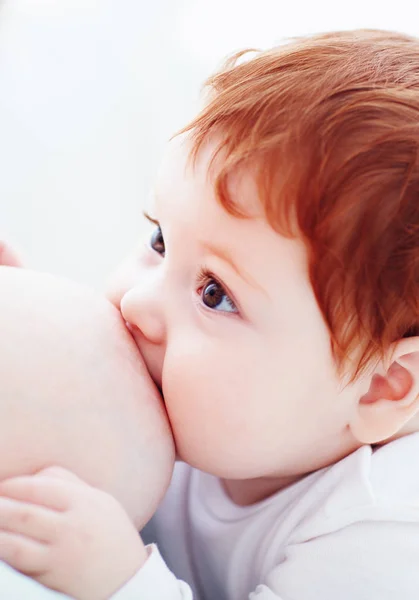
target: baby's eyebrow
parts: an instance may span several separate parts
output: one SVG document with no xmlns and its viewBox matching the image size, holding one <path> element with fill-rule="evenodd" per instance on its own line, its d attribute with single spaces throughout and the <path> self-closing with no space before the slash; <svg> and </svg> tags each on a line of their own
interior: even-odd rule
<svg viewBox="0 0 419 600">
<path fill-rule="evenodd" d="M 238 276 L 242 279 L 250 286 L 260 291 L 266 296 L 266 291 L 262 287 L 248 272 L 243 269 L 238 267 L 228 250 L 221 247 L 216 246 L 209 242 L 204 241 L 206 242 L 202 242 L 202 246 L 206 251 L 222 260 L 222 261 L 227 263 L 235 272 Z"/>
</svg>

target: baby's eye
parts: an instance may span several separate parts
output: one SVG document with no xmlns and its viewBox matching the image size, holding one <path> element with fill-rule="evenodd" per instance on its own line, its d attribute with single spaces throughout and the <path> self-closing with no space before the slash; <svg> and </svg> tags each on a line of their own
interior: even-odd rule
<svg viewBox="0 0 419 600">
<path fill-rule="evenodd" d="M 157 226 L 155 230 L 153 232 L 150 239 L 150 245 L 153 250 L 159 254 L 163 256 L 165 255 L 165 245 L 164 240 L 160 226 Z"/>
<path fill-rule="evenodd" d="M 213 279 L 211 279 L 201 288 L 201 296 L 203 304 L 209 308 L 223 312 L 238 313 L 238 310 L 234 303 L 219 283 Z"/>
</svg>

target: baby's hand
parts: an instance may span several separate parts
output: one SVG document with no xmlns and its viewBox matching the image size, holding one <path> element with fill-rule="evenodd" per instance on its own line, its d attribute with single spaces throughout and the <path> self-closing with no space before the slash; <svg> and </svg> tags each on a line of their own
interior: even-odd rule
<svg viewBox="0 0 419 600">
<path fill-rule="evenodd" d="M 17 570 L 31 577 L 46 586 L 80 600 L 106 600 L 133 576 L 146 560 L 147 552 L 137 531 L 122 507 L 113 497 L 87 484 L 70 472 L 59 467 L 51 467 L 35 475 L 12 478 L 0 482 L 0 558 Z"/>
</svg>

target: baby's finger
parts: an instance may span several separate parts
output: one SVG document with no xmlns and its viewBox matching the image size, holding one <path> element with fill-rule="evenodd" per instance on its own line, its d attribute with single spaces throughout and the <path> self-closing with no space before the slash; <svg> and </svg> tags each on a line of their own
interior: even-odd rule
<svg viewBox="0 0 419 600">
<path fill-rule="evenodd" d="M 50 547 L 46 545 L 20 535 L 7 532 L 0 531 L 0 559 L 9 564 L 10 566 L 23 573 L 31 576 L 35 576 L 43 573 L 47 569 L 49 561 Z"/>
<path fill-rule="evenodd" d="M 70 505 L 71 489 L 69 483 L 57 478 L 30 476 L 23 476 L 3 480 L 0 484 L 0 496 L 4 496 L 10 498 L 43 506 L 58 511 L 64 511 L 68 509 Z"/>
<path fill-rule="evenodd" d="M 41 542 L 48 543 L 52 543 L 57 539 L 61 513 L 33 504 L 18 501 L 8 498 L 0 497 L 0 530 L 27 536 Z"/>
</svg>

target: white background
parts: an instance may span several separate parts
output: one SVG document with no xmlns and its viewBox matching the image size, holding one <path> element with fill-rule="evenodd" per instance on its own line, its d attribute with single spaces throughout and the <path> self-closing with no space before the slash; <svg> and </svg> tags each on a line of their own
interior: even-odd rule
<svg viewBox="0 0 419 600">
<path fill-rule="evenodd" d="M 413 0 L 390 2 L 369 0 L 351 2 L 256 0 L 7 0 L 0 5 L 0 236 L 21 250 L 27 265 L 100 285 L 106 275 L 135 242 L 143 227 L 141 213 L 165 140 L 191 117 L 197 105 L 200 84 L 226 54 L 243 47 L 266 47 L 288 36 L 338 29 L 368 27 L 398 30 L 419 35 L 417 2 Z"/>
</svg>

